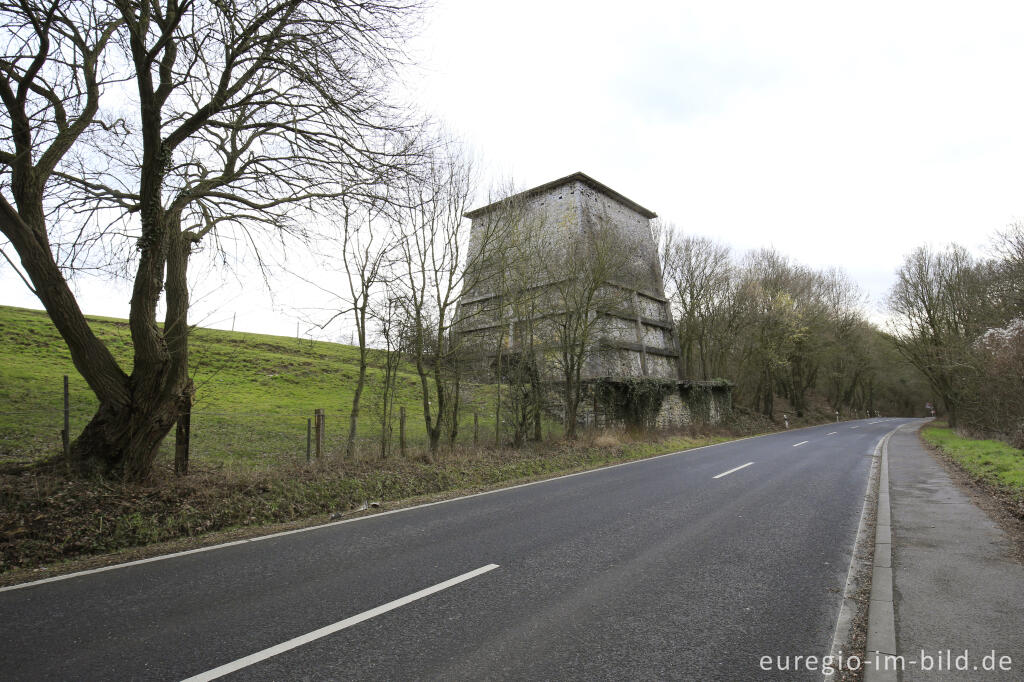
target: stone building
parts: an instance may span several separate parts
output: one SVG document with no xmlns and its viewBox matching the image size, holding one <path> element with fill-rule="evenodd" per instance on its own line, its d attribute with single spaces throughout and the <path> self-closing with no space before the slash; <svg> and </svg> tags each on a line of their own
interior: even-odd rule
<svg viewBox="0 0 1024 682">
<path fill-rule="evenodd" d="M 615 264 L 601 274 L 601 285 L 590 302 L 591 344 L 580 371 L 587 393 L 580 419 L 591 423 L 629 421 L 623 411 L 624 391 L 640 383 L 664 387 L 655 424 L 666 426 L 702 419 L 717 420 L 727 403 L 728 391 L 709 389 L 710 409 L 696 409 L 685 400 L 697 385 L 682 376 L 680 356 L 650 223 L 657 214 L 584 174 L 577 172 L 465 213 L 472 222 L 469 251 L 478 267 L 468 276 L 459 302 L 460 334 L 470 366 L 482 373 L 493 373 L 499 352 L 513 360 L 528 340 L 550 354 L 551 325 L 556 324 L 571 297 L 562 288 L 571 273 L 574 253 L 606 253 L 606 262 Z M 525 314 L 509 296 L 510 291 L 531 291 L 529 340 L 524 325 Z M 558 380 L 549 363 L 541 378 L 549 384 Z M 527 254 L 510 255 L 523 243 L 529 243 Z M 549 408 L 558 413 L 557 396 Z M 532 237 L 516 242 L 516 237 L 526 233 Z"/>
</svg>

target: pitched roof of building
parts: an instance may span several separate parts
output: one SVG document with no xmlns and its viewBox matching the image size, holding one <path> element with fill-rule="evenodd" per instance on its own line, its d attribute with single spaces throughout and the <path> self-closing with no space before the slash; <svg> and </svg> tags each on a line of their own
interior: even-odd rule
<svg viewBox="0 0 1024 682">
<path fill-rule="evenodd" d="M 629 199 L 621 194 L 581 172 L 577 172 L 572 174 L 538 186 L 465 213 L 465 217 L 472 219 L 482 215 L 488 212 L 499 205 L 512 200 L 526 198 L 574 181 L 578 181 L 612 198 L 649 219 L 656 218 L 657 214 Z"/>
</svg>

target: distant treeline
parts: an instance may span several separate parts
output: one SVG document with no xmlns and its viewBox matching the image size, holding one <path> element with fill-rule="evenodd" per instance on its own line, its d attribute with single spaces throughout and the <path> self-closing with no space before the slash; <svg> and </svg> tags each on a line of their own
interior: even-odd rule
<svg viewBox="0 0 1024 682">
<path fill-rule="evenodd" d="M 836 269 L 816 270 L 798 264 L 772 249 L 755 250 L 739 257 L 726 246 L 700 236 L 682 236 L 670 226 L 660 228 L 660 250 L 667 294 L 673 303 L 683 364 L 687 376 L 706 379 L 724 377 L 736 382 L 735 403 L 772 417 L 777 396 L 783 396 L 798 413 L 807 409 L 809 395 L 824 396 L 832 410 L 917 415 L 932 401 L 954 426 L 1024 446 L 1024 225 L 1014 224 L 991 240 L 988 257 L 975 257 L 956 243 L 939 250 L 922 245 L 907 256 L 887 299 L 890 319 L 884 330 L 870 323 L 864 311 L 866 298 L 844 271 Z"/>
<path fill-rule="evenodd" d="M 931 393 L 925 381 L 899 353 L 890 336 L 869 322 L 865 311 L 866 297 L 844 271 L 837 269 L 817 270 L 801 265 L 772 249 L 761 249 L 738 256 L 729 247 L 705 237 L 682 235 L 669 225 L 657 228 L 666 293 L 673 305 L 685 376 L 702 379 L 727 378 L 735 383 L 734 404 L 777 419 L 776 397 L 783 397 L 800 417 L 808 408 L 812 395 L 828 402 L 828 408 L 847 415 L 871 413 L 921 415 Z"/>
</svg>

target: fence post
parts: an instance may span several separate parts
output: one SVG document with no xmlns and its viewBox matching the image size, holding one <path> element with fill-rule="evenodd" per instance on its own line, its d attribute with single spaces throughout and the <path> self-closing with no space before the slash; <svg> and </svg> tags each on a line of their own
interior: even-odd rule
<svg viewBox="0 0 1024 682">
<path fill-rule="evenodd" d="M 403 458 L 406 454 L 406 410 L 405 406 L 400 406 L 400 453 Z"/>
<path fill-rule="evenodd" d="M 191 394 L 182 399 L 182 409 L 177 420 L 175 443 L 175 458 L 174 463 L 176 475 L 183 476 L 188 474 L 190 445 Z"/>
<path fill-rule="evenodd" d="M 475 448 L 478 444 L 479 436 L 479 426 L 478 413 L 474 411 L 474 428 L 473 443 Z"/>
<path fill-rule="evenodd" d="M 62 445 L 62 449 L 65 460 L 70 460 L 69 401 L 69 384 L 68 375 L 63 375 L 63 427 L 61 431 Z"/>
<path fill-rule="evenodd" d="M 306 452 L 306 460 L 308 464 L 310 462 L 311 454 L 312 428 L 312 418 L 307 418 L 307 429 Z"/>
<path fill-rule="evenodd" d="M 324 410 L 321 408 L 317 408 L 314 415 L 315 419 L 316 443 L 316 455 L 319 460 L 323 454 L 324 433 L 325 421 Z"/>
</svg>

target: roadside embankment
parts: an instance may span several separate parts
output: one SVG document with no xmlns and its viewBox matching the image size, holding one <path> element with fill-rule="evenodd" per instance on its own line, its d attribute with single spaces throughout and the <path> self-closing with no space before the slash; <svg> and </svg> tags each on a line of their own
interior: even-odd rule
<svg viewBox="0 0 1024 682">
<path fill-rule="evenodd" d="M 920 430 L 922 440 L 951 464 L 966 475 L 974 485 L 995 499 L 1007 514 L 1024 521 L 1024 452 L 1000 441 L 968 438 L 960 435 L 943 423 L 938 422 L 927 425 Z"/>
</svg>

